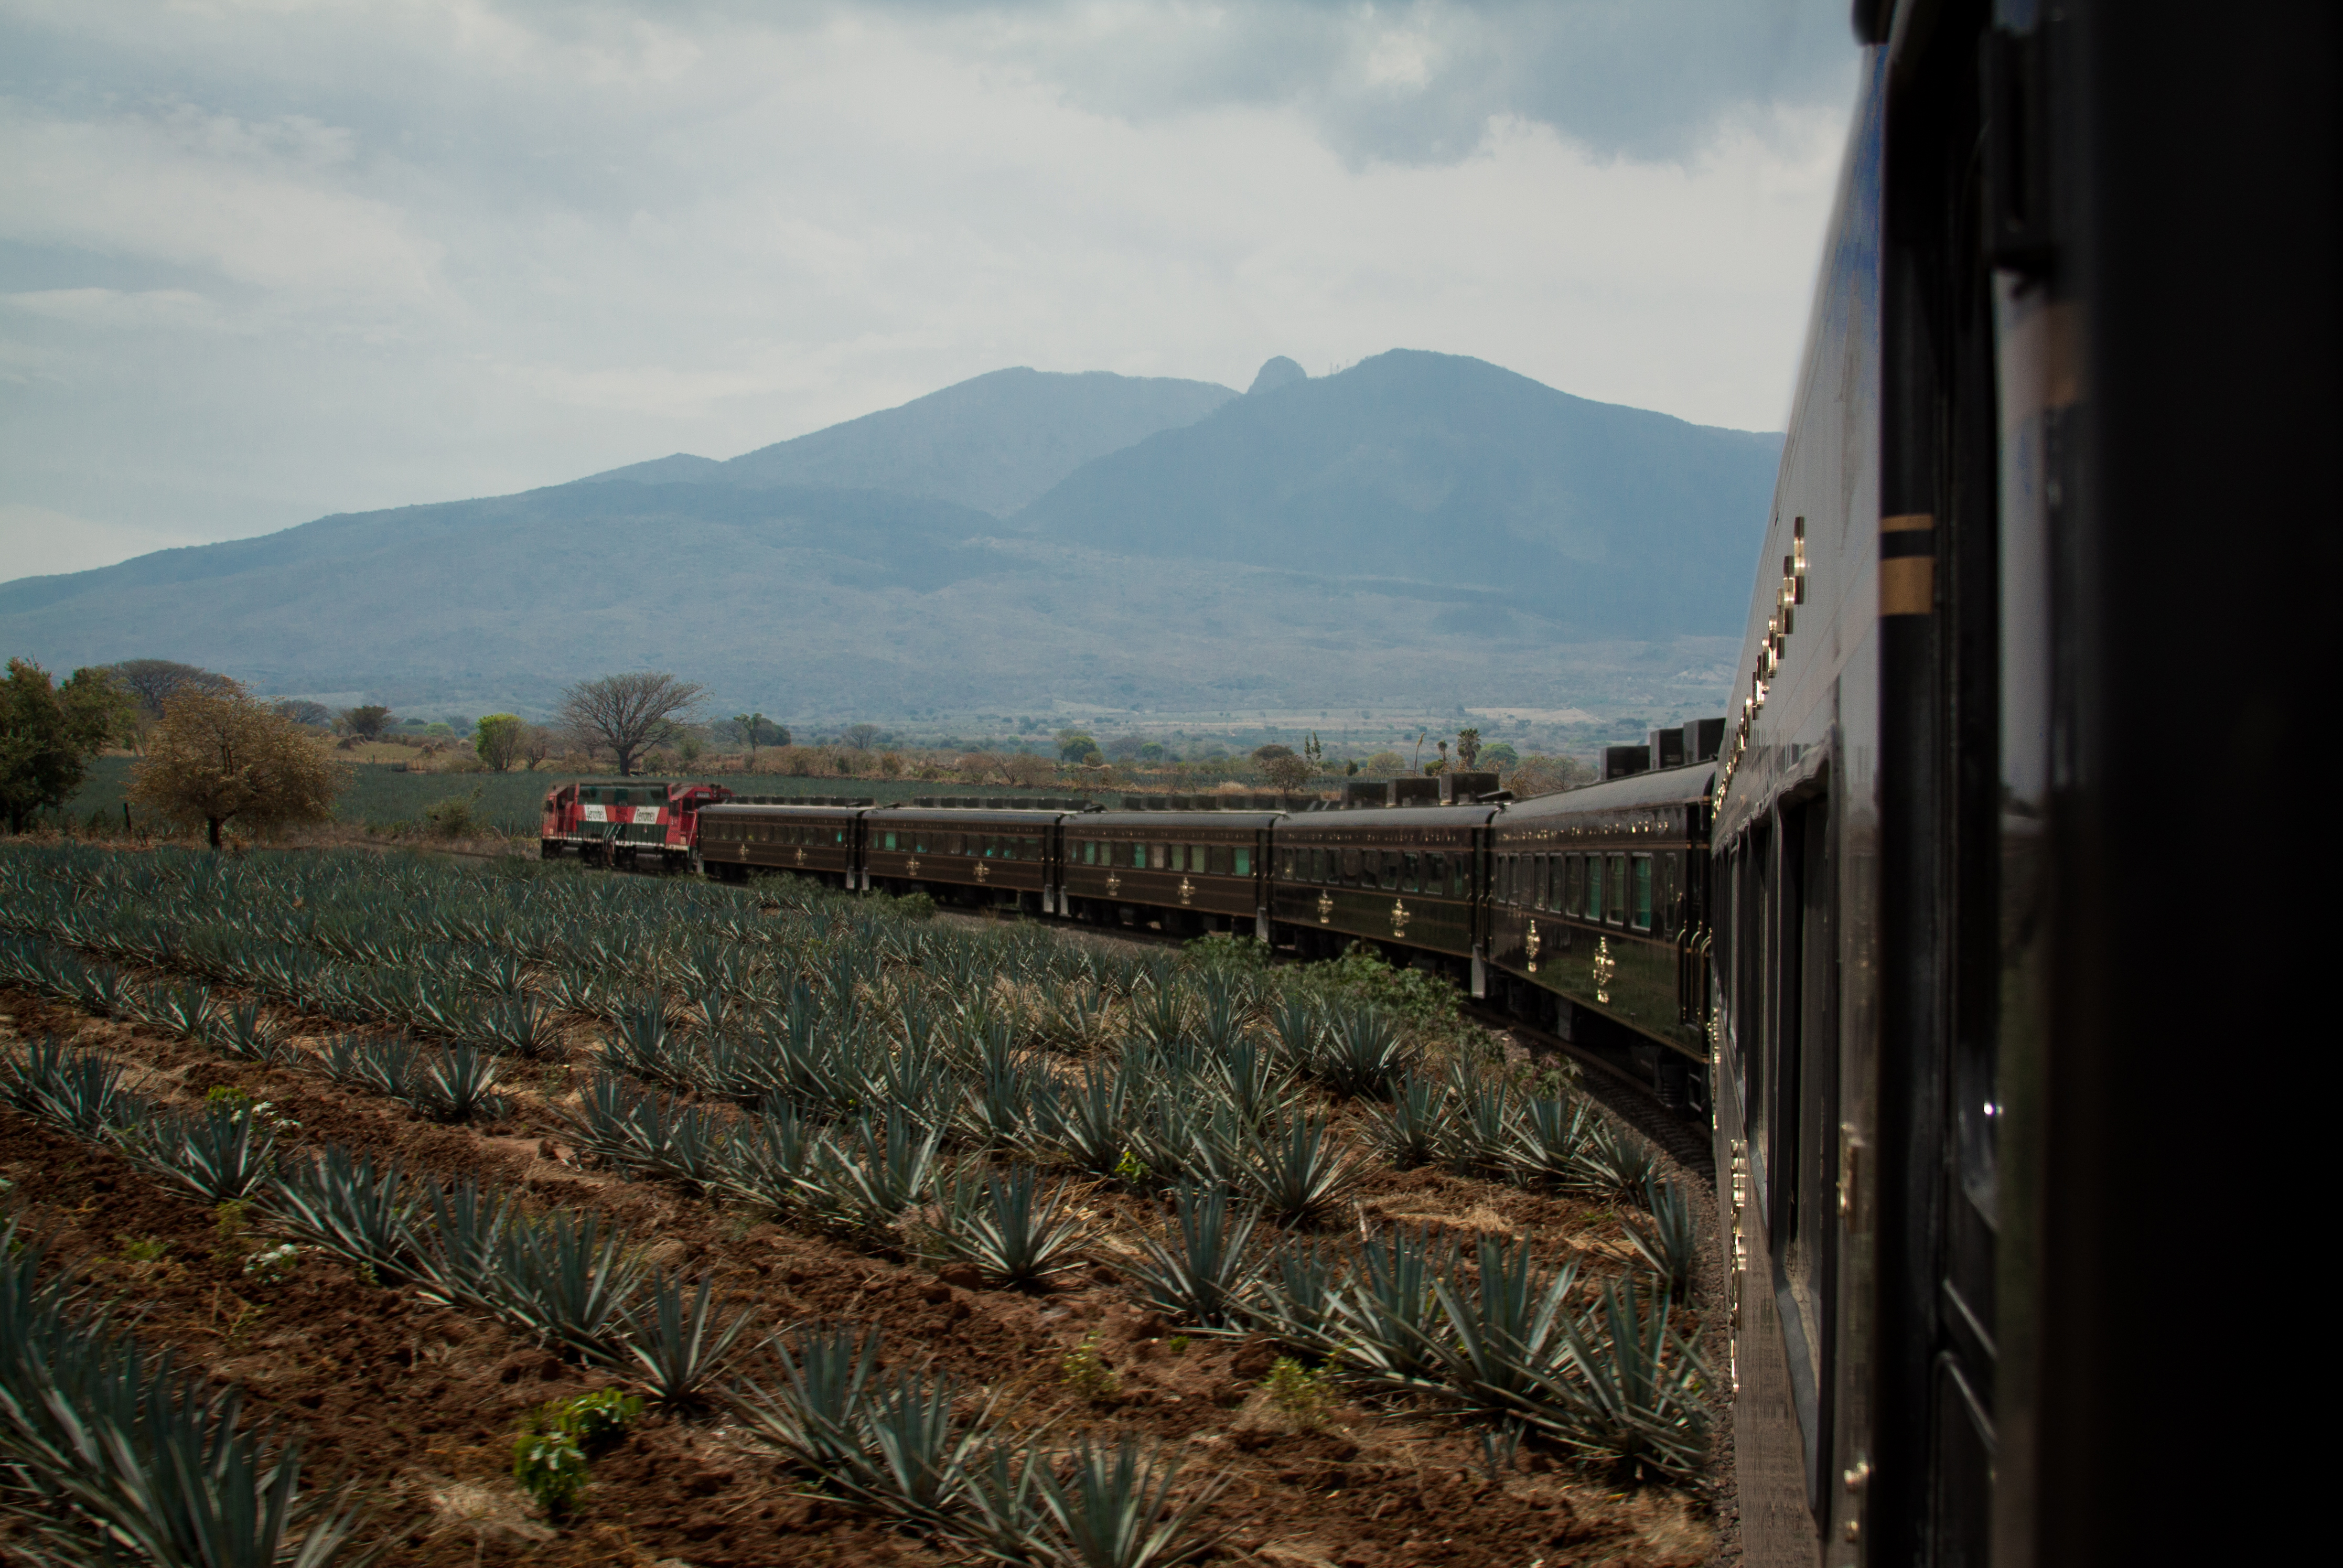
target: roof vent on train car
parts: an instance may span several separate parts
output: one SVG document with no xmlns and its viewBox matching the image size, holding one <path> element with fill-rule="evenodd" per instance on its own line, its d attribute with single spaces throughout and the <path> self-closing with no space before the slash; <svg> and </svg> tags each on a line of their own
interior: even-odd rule
<svg viewBox="0 0 2343 1568">
<path fill-rule="evenodd" d="M 1438 804 L 1441 795 L 1440 780 L 1437 777 L 1419 776 L 1391 780 L 1391 803 L 1394 806 L 1419 806 Z"/>
<path fill-rule="evenodd" d="M 1354 779 L 1344 780 L 1342 805 L 1345 809 L 1386 806 L 1390 801 L 1390 788 L 1386 782 Z"/>
<path fill-rule="evenodd" d="M 1438 779 L 1441 801 L 1445 804 L 1468 804 L 1484 795 L 1495 792 L 1499 787 L 1499 777 L 1494 771 L 1478 771 L 1460 770 L 1443 774 Z"/>
<path fill-rule="evenodd" d="M 1685 762 L 1689 764 L 1716 760 L 1719 753 L 1725 725 L 1725 718 L 1689 719 L 1683 726 Z"/>
<path fill-rule="evenodd" d="M 1684 730 L 1681 728 L 1653 729 L 1649 734 L 1648 743 L 1652 769 L 1655 770 L 1677 768 L 1684 765 L 1687 759 L 1684 754 Z"/>
<path fill-rule="evenodd" d="M 1605 747 L 1602 749 L 1600 779 L 1607 780 L 1627 777 L 1651 769 L 1651 748 L 1647 745 Z"/>
</svg>

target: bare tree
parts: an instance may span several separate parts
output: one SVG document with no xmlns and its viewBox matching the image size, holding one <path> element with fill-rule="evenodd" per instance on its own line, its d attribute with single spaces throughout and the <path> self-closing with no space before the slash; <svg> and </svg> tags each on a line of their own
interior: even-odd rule
<svg viewBox="0 0 2343 1568">
<path fill-rule="evenodd" d="M 865 722 L 849 727 L 843 733 L 841 739 L 846 746 L 854 750 L 867 750 L 876 742 L 881 732 L 877 726 Z"/>
<path fill-rule="evenodd" d="M 665 672 L 642 671 L 614 675 L 576 684 L 567 690 L 559 711 L 564 723 L 610 749 L 621 777 L 633 774 L 636 759 L 645 749 L 667 738 L 676 724 L 695 709 L 705 689 Z"/>
<path fill-rule="evenodd" d="M 105 668 L 108 673 L 136 701 L 140 719 L 148 724 L 161 717 L 164 702 L 182 689 L 196 689 L 221 696 L 243 689 L 232 678 L 189 664 L 157 658 L 142 658 L 124 661 Z"/>
<path fill-rule="evenodd" d="M 552 755 L 560 739 L 558 732 L 548 727 L 532 724 L 523 727 L 520 748 L 528 770 L 534 771 Z"/>
</svg>

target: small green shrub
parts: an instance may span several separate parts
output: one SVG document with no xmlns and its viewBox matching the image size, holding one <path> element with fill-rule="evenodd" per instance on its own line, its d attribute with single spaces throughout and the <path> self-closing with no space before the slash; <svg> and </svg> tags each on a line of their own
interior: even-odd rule
<svg viewBox="0 0 2343 1568">
<path fill-rule="evenodd" d="M 549 1516 L 558 1516 L 576 1504 L 585 1493 L 589 1452 L 617 1437 L 643 1410 L 642 1399 L 605 1388 L 571 1400 L 548 1402 L 528 1414 L 515 1442 L 513 1473 L 516 1483 Z"/>
<path fill-rule="evenodd" d="M 1089 1335 L 1061 1360 L 1062 1381 L 1081 1397 L 1096 1402 L 1110 1400 L 1119 1392 L 1120 1379 L 1097 1349 L 1097 1334 Z"/>
<path fill-rule="evenodd" d="M 514 1480 L 537 1505 L 548 1515 L 557 1516 L 568 1511 L 584 1494 L 588 1461 L 578 1435 L 551 1412 L 556 1407 L 547 1406 L 528 1416 L 515 1444 Z"/>
<path fill-rule="evenodd" d="M 488 827 L 476 810 L 483 792 L 477 789 L 468 795 L 447 797 L 427 807 L 422 813 L 423 827 L 434 836 L 450 839 L 474 837 L 485 831 Z"/>
<path fill-rule="evenodd" d="M 153 1263 L 162 1261 L 171 1248 L 170 1241 L 156 1237 L 136 1237 L 124 1233 L 116 1238 L 123 1243 L 122 1256 L 126 1261 L 136 1263 Z"/>
<path fill-rule="evenodd" d="M 1330 1377 L 1323 1369 L 1312 1371 L 1291 1357 L 1281 1357 L 1273 1363 L 1262 1385 L 1270 1403 L 1298 1429 L 1312 1430 L 1322 1424 L 1335 1400 Z"/>
<path fill-rule="evenodd" d="M 893 912 L 908 920 L 925 920 L 932 919 L 936 912 L 936 906 L 932 898 L 925 892 L 915 892 L 894 900 Z"/>
</svg>

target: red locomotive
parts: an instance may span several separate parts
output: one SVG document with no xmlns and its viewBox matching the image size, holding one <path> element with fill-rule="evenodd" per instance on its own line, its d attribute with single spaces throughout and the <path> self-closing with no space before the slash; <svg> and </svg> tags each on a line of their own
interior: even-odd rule
<svg viewBox="0 0 2343 1568">
<path fill-rule="evenodd" d="M 699 863 L 699 811 L 703 807 L 731 799 L 732 791 L 713 784 L 638 779 L 577 780 L 550 789 L 545 798 L 540 835 L 541 856 L 548 860 L 569 849 L 588 864 L 638 866 L 649 859 L 669 870 L 697 870 Z"/>
</svg>

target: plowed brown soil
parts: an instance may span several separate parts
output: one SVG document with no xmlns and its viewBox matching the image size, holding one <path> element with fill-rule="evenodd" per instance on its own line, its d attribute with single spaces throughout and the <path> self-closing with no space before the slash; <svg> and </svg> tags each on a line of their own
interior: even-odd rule
<svg viewBox="0 0 2343 1568">
<path fill-rule="evenodd" d="M 809 1318 L 877 1323 L 885 1329 L 888 1362 L 940 1367 L 991 1394 L 1012 1425 L 1058 1443 L 1081 1430 L 1147 1434 L 1185 1458 L 1191 1477 L 1222 1474 L 1232 1483 L 1208 1514 L 1220 1561 L 1366 1568 L 1415 1564 L 1671 1565 L 1704 1562 L 1713 1534 L 1698 1499 L 1663 1489 L 1628 1490 L 1541 1453 L 1492 1482 L 1471 1431 L 1406 1402 L 1340 1403 L 1314 1430 L 1298 1430 L 1258 1389 L 1273 1356 L 1266 1344 L 1180 1332 L 1136 1303 L 1107 1266 L 1041 1295 L 963 1288 L 913 1261 L 873 1255 L 663 1187 L 578 1168 L 545 1095 L 521 1093 L 509 1121 L 487 1130 L 437 1126 L 307 1070 L 256 1068 L 11 990 L 0 990 L 0 1038 L 55 1032 L 146 1069 L 142 1093 L 177 1097 L 231 1083 L 299 1121 L 302 1139 L 337 1142 L 442 1175 L 469 1174 L 546 1205 L 592 1209 L 656 1238 L 655 1258 L 720 1280 L 720 1293 L 777 1327 Z M 530 1406 L 613 1381 L 518 1341 L 492 1322 L 361 1282 L 348 1267 L 312 1253 L 284 1284 L 256 1283 L 242 1268 L 251 1241 L 223 1236 L 213 1213 L 167 1191 L 115 1155 L 0 1111 L 0 1172 L 15 1183 L 9 1203 L 54 1259 L 78 1261 L 141 1313 L 140 1333 L 245 1390 L 249 1415 L 302 1441 L 310 1486 L 352 1484 L 374 1504 L 369 1531 L 393 1563 L 580 1564 L 910 1563 L 963 1560 L 947 1545 L 883 1527 L 818 1496 L 723 1422 L 647 1416 L 595 1462 L 584 1503 L 558 1525 L 533 1514 L 509 1479 L 512 1436 Z M 1358 1194 L 1362 1216 L 1534 1237 L 1544 1258 L 1581 1254 L 1588 1272 L 1616 1272 L 1627 1251 L 1614 1219 L 1601 1207 L 1433 1171 L 1381 1172 Z M 1063 1374 L 1064 1357 L 1088 1341 L 1112 1372 L 1113 1392 L 1091 1398 Z M 1100 1195 L 1099 1220 L 1127 1233 L 1146 1205 Z"/>
</svg>

